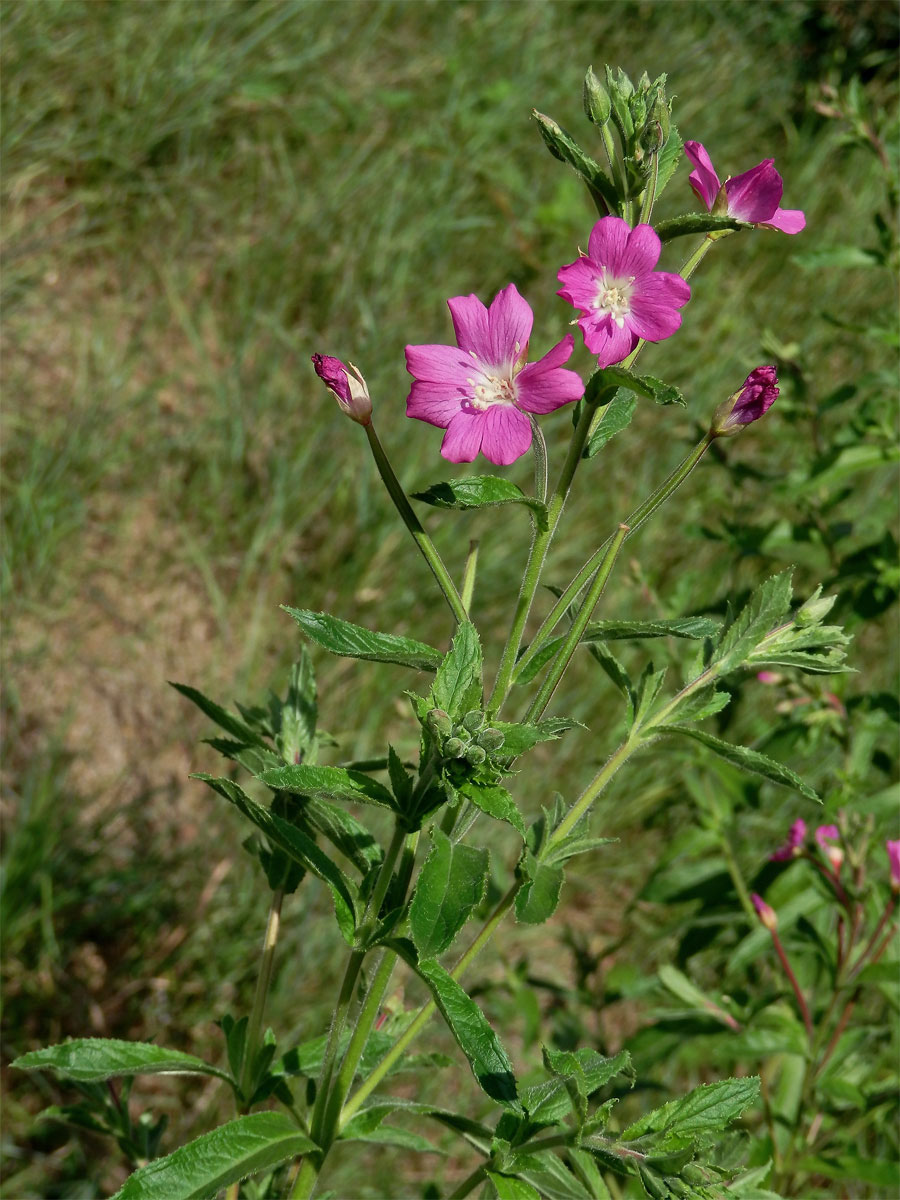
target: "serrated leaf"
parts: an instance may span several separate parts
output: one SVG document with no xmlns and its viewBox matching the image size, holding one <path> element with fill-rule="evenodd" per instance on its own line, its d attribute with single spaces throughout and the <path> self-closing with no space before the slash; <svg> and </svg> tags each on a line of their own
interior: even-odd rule
<svg viewBox="0 0 900 1200">
<path fill-rule="evenodd" d="M 286 764 L 277 768 L 266 769 L 257 777 L 270 788 L 296 793 L 302 796 L 312 796 L 327 799 L 336 799 L 365 804 L 374 804 L 397 811 L 393 795 L 388 789 L 362 772 L 339 767 L 298 764 Z"/>
<path fill-rule="evenodd" d="M 520 923 L 542 924 L 552 916 L 558 905 L 564 874 L 561 866 L 539 861 L 530 850 L 525 848 L 516 873 L 523 882 L 515 897 L 516 918 Z"/>
<path fill-rule="evenodd" d="M 523 1090 L 522 1101 L 528 1111 L 529 1121 L 542 1125 L 551 1125 L 563 1120 L 571 1110 L 571 1099 L 561 1076 Z M 584 1076 L 585 1095 L 590 1096 L 611 1080 L 625 1073 L 633 1081 L 634 1074 L 629 1053 L 624 1050 L 612 1058 L 608 1058 L 589 1048 L 583 1048 L 574 1052 Z"/>
<path fill-rule="evenodd" d="M 750 224 L 742 222 L 732 217 L 715 215 L 708 213 L 691 213 L 655 223 L 654 228 L 663 243 L 682 236 L 727 230 L 735 231 L 752 228 Z"/>
<path fill-rule="evenodd" d="M 516 758 L 542 742 L 559 738 L 562 733 L 577 726 L 578 722 L 561 718 L 551 718 L 534 724 L 494 722 L 491 725 L 505 735 L 501 751 L 504 757 Z"/>
<path fill-rule="evenodd" d="M 513 826 L 524 840 L 526 831 L 524 821 L 510 793 L 503 786 L 482 784 L 469 780 L 460 786 L 460 792 L 483 812 L 496 819 L 504 821 Z"/>
<path fill-rule="evenodd" d="M 767 579 L 752 595 L 725 633 L 720 644 L 713 653 L 712 663 L 718 666 L 718 674 L 724 674 L 739 667 L 747 657 L 776 625 L 784 620 L 790 609 L 792 590 L 791 582 L 792 572 L 788 570 Z"/>
<path fill-rule="evenodd" d="M 407 666 L 418 670 L 435 671 L 444 657 L 439 650 L 410 638 L 397 635 L 375 632 L 323 612 L 297 609 L 282 604 L 283 609 L 297 622 L 309 638 L 330 652 L 342 656 Z"/>
<path fill-rule="evenodd" d="M 482 655 L 480 643 L 476 629 L 470 622 L 462 622 L 458 628 L 452 642 L 451 649 L 440 664 L 430 693 L 432 705 L 445 711 L 454 719 L 460 718 L 468 711 L 480 708 L 482 701 Z"/>
<path fill-rule="evenodd" d="M 322 880 L 331 892 L 335 907 L 335 913 L 341 933 L 347 943 L 352 946 L 355 932 L 355 887 L 335 863 L 302 831 L 255 802 L 234 781 L 198 774 L 193 777 L 200 779 L 232 803 L 254 824 L 264 832 L 270 841 Z"/>
<path fill-rule="evenodd" d="M 284 1114 L 277 1112 L 260 1112 L 238 1118 L 182 1146 L 166 1157 L 154 1161 L 134 1172 L 112 1200 L 207 1200 L 219 1190 L 256 1172 L 273 1168 L 295 1157 L 315 1149 L 315 1144 Z"/>
<path fill-rule="evenodd" d="M 612 398 L 603 408 L 592 427 L 582 454 L 583 458 L 592 458 L 617 434 L 625 429 L 630 423 L 637 405 L 636 398 L 623 388 L 619 388 L 614 394 Z"/>
<path fill-rule="evenodd" d="M 489 1096 L 507 1109 L 521 1113 L 513 1067 L 505 1050 L 479 1007 L 441 965 L 433 960 L 418 963 L 415 969 L 429 987 L 435 1002 L 455 1039 L 468 1060 L 478 1083 Z"/>
<path fill-rule="evenodd" d="M 740 769 L 763 777 L 773 782 L 796 790 L 808 799 L 820 802 L 820 797 L 802 778 L 789 768 L 761 753 L 739 745 L 727 742 L 697 728 L 678 725 L 662 725 L 653 727 L 655 733 L 681 734 L 690 737 L 711 749 L 719 756 Z"/>
<path fill-rule="evenodd" d="M 213 721 L 245 745 L 254 745 L 269 749 L 258 732 L 193 687 L 169 680 L 170 685 L 193 703 Z"/>
<path fill-rule="evenodd" d="M 646 666 L 637 685 L 634 706 L 634 727 L 639 727 L 650 711 L 663 684 L 666 673 L 666 667 L 658 671 L 651 661 Z"/>
<path fill-rule="evenodd" d="M 630 1141 L 650 1133 L 656 1133 L 689 1137 L 708 1132 L 721 1132 L 749 1106 L 759 1100 L 760 1082 L 758 1076 L 725 1080 L 700 1086 L 678 1100 L 672 1101 L 645 1115 L 622 1133 L 622 1140 Z"/>
<path fill-rule="evenodd" d="M 682 392 L 673 385 L 667 384 L 655 377 L 648 375 L 639 375 L 621 366 L 612 366 L 602 369 L 602 381 L 604 387 L 616 387 L 623 388 L 651 400 L 660 405 L 678 404 L 684 406 L 685 402 Z"/>
<path fill-rule="evenodd" d="M 681 155 L 683 144 L 681 137 L 675 125 L 670 123 L 669 135 L 664 146 L 659 154 L 655 201 L 658 201 L 668 183 L 682 161 Z"/>
<path fill-rule="evenodd" d="M 382 848 L 365 827 L 345 810 L 318 797 L 307 797 L 303 803 L 303 817 L 325 837 L 364 874 L 384 857 Z"/>
<path fill-rule="evenodd" d="M 730 693 L 724 690 L 717 690 L 713 684 L 689 694 L 674 708 L 669 711 L 669 717 L 672 722 L 699 721 L 715 714 L 724 709 L 731 701 L 732 697 Z"/>
<path fill-rule="evenodd" d="M 488 476 L 474 476 L 456 480 L 444 481 L 433 485 L 425 491 L 413 494 L 412 498 L 439 508 L 464 510 L 510 504 L 521 504 L 530 511 L 538 529 L 546 531 L 548 521 L 546 505 L 525 493 L 512 481 L 502 477 Z"/>
<path fill-rule="evenodd" d="M 140 1074 L 203 1074 L 228 1079 L 227 1074 L 192 1055 L 153 1044 L 116 1039 L 98 1038 L 83 1038 L 40 1049 L 24 1054 L 11 1063 L 12 1067 L 23 1070 L 53 1070 L 67 1078 L 84 1083 Z"/>
<path fill-rule="evenodd" d="M 541 1195 L 533 1186 L 520 1178 L 499 1173 L 495 1171 L 485 1170 L 485 1175 L 493 1185 L 499 1200 L 541 1200 Z"/>
<path fill-rule="evenodd" d="M 489 854 L 486 849 L 453 842 L 436 826 L 431 831 L 431 848 L 419 874 L 409 912 L 410 933 L 421 959 L 437 958 L 446 951 L 484 896 L 489 865 Z"/>
</svg>

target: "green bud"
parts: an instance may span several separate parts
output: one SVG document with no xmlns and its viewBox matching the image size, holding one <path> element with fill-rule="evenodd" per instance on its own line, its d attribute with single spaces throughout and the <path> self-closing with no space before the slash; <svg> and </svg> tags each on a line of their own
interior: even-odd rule
<svg viewBox="0 0 900 1200">
<path fill-rule="evenodd" d="M 609 122 L 611 113 L 611 104 L 609 94 L 601 84 L 594 72 L 592 67 L 589 67 L 584 80 L 583 89 L 583 104 L 586 115 L 593 124 L 603 127 Z"/>
<path fill-rule="evenodd" d="M 438 735 L 446 737 L 451 734 L 453 726 L 449 715 L 443 710 L 439 708 L 434 708 L 426 714 L 426 723 L 429 729 Z"/>
<path fill-rule="evenodd" d="M 473 766 L 479 765 L 485 761 L 487 752 L 478 745 L 472 744 L 465 750 L 465 757 L 468 763 Z"/>
<path fill-rule="evenodd" d="M 465 730 L 473 734 L 477 733 L 484 727 L 485 721 L 485 716 L 483 712 L 479 710 L 471 710 L 464 715 L 462 719 L 462 724 Z"/>
<path fill-rule="evenodd" d="M 818 624 L 827 616 L 837 599 L 836 595 L 821 597 L 822 585 L 819 585 L 815 592 L 801 607 L 794 616 L 794 622 L 796 626 L 806 627 Z"/>
<path fill-rule="evenodd" d="M 503 733 L 496 729 L 489 727 L 481 732 L 477 739 L 477 744 L 489 752 L 499 750 L 502 746 L 505 739 Z"/>
<path fill-rule="evenodd" d="M 466 749 L 465 743 L 461 739 L 453 737 L 447 740 L 443 748 L 444 756 L 448 758 L 457 758 L 461 757 Z"/>
</svg>

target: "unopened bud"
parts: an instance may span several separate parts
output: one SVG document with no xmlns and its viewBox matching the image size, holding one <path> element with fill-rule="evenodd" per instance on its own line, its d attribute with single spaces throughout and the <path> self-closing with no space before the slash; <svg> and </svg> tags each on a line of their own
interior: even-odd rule
<svg viewBox="0 0 900 1200">
<path fill-rule="evenodd" d="M 611 111 L 611 104 L 608 92 L 601 84 L 594 72 L 592 67 L 589 67 L 584 79 L 583 90 L 583 104 L 586 115 L 593 124 L 603 127 L 609 122 Z"/>
<path fill-rule="evenodd" d="M 453 728 L 451 719 L 445 711 L 439 708 L 436 708 L 429 711 L 426 715 L 426 723 L 429 729 L 440 736 L 448 737 L 451 733 Z"/>
<path fill-rule="evenodd" d="M 710 433 L 715 437 L 735 436 L 743 427 L 757 420 L 767 412 L 779 394 L 776 367 L 763 365 L 757 368 L 748 375 L 740 391 L 734 393 L 716 409 L 711 426 Z"/>
<path fill-rule="evenodd" d="M 499 750 L 502 746 L 505 740 L 503 732 L 490 727 L 483 730 L 478 736 L 477 741 L 479 745 L 489 752 Z"/>
<path fill-rule="evenodd" d="M 483 712 L 479 710 L 470 710 L 462 717 L 462 725 L 468 732 L 474 734 L 480 731 L 484 727 L 485 721 L 485 717 Z"/>
<path fill-rule="evenodd" d="M 815 832 L 815 840 L 820 850 L 831 866 L 835 874 L 839 873 L 845 858 L 844 850 L 839 843 L 840 831 L 836 825 L 824 825 L 818 827 Z"/>
<path fill-rule="evenodd" d="M 822 589 L 821 584 L 815 592 L 801 607 L 794 616 L 794 623 L 798 626 L 811 626 L 817 624 L 825 618 L 835 604 L 837 595 L 822 597 L 821 593 Z"/>
<path fill-rule="evenodd" d="M 364 426 L 371 423 L 372 404 L 366 383 L 361 373 L 352 363 L 347 368 L 339 359 L 327 355 L 315 354 L 311 358 L 316 372 L 334 396 L 343 412 L 353 420 Z"/>
<path fill-rule="evenodd" d="M 449 739 L 444 746 L 444 755 L 449 758 L 457 758 L 461 757 L 466 749 L 466 745 L 461 739 L 453 737 Z"/>
<path fill-rule="evenodd" d="M 473 766 L 479 765 L 485 761 L 486 757 L 486 753 L 483 748 L 475 744 L 470 744 L 465 751 L 465 757 L 468 763 Z"/>
<path fill-rule="evenodd" d="M 885 845 L 888 856 L 890 869 L 890 882 L 892 891 L 896 894 L 900 892 L 900 840 L 888 840 Z"/>
<path fill-rule="evenodd" d="M 776 912 L 756 893 L 752 893 L 751 898 L 753 905 L 760 920 L 764 927 L 771 932 L 776 931 L 778 922 Z"/>
</svg>

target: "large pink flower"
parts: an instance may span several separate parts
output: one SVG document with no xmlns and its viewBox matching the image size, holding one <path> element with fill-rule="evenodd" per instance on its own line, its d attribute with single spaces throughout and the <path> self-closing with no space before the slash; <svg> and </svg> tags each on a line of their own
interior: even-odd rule
<svg viewBox="0 0 900 1200">
<path fill-rule="evenodd" d="M 788 234 L 796 234 L 803 230 L 806 224 L 804 212 L 798 210 L 787 210 L 779 207 L 783 191 L 783 180 L 775 169 L 773 159 L 766 159 L 749 171 L 725 181 L 725 212 L 736 220 L 763 225 Z M 700 142 L 686 141 L 684 147 L 685 153 L 695 168 L 689 177 L 689 184 L 710 212 L 716 207 L 722 186 L 705 147 Z"/>
<path fill-rule="evenodd" d="M 507 466 L 526 452 L 532 443 L 532 427 L 527 413 L 548 413 L 562 405 L 580 399 L 585 388 L 578 374 L 561 366 L 572 354 L 575 339 L 569 334 L 541 359 L 526 366 L 528 346 L 534 313 L 512 283 L 496 295 L 488 309 L 474 294 L 448 299 L 458 346 L 408 345 L 405 350 L 408 372 L 415 378 L 407 402 L 407 415 L 446 429 L 440 453 L 451 462 L 470 462 L 481 452 L 493 463 Z"/>
<path fill-rule="evenodd" d="M 558 279 L 565 286 L 557 293 L 583 313 L 578 322 L 589 350 L 596 354 L 601 368 L 620 362 L 635 348 L 639 339 L 659 341 L 673 334 L 681 324 L 680 308 L 690 299 L 690 287 L 680 275 L 654 270 L 661 251 L 660 239 L 649 224 L 640 224 L 632 228 L 620 217 L 608 216 L 595 223 L 589 239 L 588 252 L 559 270 Z"/>
</svg>

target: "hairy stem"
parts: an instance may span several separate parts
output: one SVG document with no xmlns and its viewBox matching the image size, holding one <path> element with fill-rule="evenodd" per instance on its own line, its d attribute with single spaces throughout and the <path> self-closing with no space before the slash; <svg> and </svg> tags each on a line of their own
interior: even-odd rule
<svg viewBox="0 0 900 1200">
<path fill-rule="evenodd" d="M 254 1061 L 259 1047 L 260 1035 L 262 1030 L 265 1006 L 272 978 L 275 952 L 279 931 L 281 910 L 284 892 L 280 889 L 273 892 L 264 938 L 263 951 L 252 1008 L 248 1023 L 240 1085 L 244 1106 L 249 1108 Z"/>
</svg>

